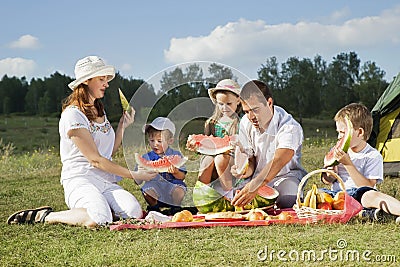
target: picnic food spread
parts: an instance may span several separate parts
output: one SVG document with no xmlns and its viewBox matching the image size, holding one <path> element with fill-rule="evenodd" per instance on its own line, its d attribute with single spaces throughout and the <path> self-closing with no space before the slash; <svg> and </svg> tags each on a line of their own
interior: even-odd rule
<svg viewBox="0 0 400 267">
<path fill-rule="evenodd" d="M 336 210 L 343 210 L 344 206 L 344 191 L 341 191 L 336 194 L 334 199 L 330 194 L 329 194 L 318 189 L 316 185 L 317 184 L 313 184 L 311 189 L 307 191 L 306 195 L 304 198 L 304 202 L 300 205 L 305 207 L 309 207 L 313 209 Z"/>
<path fill-rule="evenodd" d="M 199 181 L 197 181 L 193 190 L 193 201 L 196 207 L 200 213 L 220 212 L 231 211 L 237 211 L 250 210 L 256 208 L 272 207 L 274 204 L 279 194 L 279 192 L 275 189 L 266 185 L 259 188 L 256 196 L 249 204 L 242 208 L 238 207 L 234 207 L 228 199 L 224 197 L 217 191 L 213 188 Z"/>
</svg>

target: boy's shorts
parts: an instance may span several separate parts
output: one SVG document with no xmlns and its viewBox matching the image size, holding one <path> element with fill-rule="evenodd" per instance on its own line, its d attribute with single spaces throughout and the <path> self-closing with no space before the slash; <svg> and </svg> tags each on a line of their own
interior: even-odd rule
<svg viewBox="0 0 400 267">
<path fill-rule="evenodd" d="M 363 186 L 363 187 L 347 189 L 346 191 L 348 195 L 349 195 L 359 202 L 361 205 L 361 199 L 364 193 L 365 193 L 372 190 L 374 191 L 378 191 L 377 190 L 371 187 Z M 334 197 L 340 190 L 331 190 L 322 188 L 323 191 L 333 196 Z"/>
<path fill-rule="evenodd" d="M 185 192 L 187 191 L 187 187 L 185 183 L 181 180 L 177 179 L 174 179 L 169 181 L 165 179 L 160 175 L 157 176 L 157 177 L 149 181 L 145 182 L 141 189 L 142 193 L 148 193 L 149 191 L 153 191 L 157 194 L 155 196 L 151 194 L 150 195 L 158 200 L 158 202 L 161 202 L 166 204 L 173 205 L 173 200 L 172 195 L 174 190 L 178 187 L 182 188 Z"/>
</svg>

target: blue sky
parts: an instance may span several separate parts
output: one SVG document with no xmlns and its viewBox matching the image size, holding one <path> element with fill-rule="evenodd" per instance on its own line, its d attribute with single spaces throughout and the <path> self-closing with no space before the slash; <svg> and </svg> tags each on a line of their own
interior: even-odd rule
<svg viewBox="0 0 400 267">
<path fill-rule="evenodd" d="M 276 56 L 279 63 L 285 62 L 289 57 L 312 58 L 318 54 L 329 63 L 337 53 L 355 51 L 363 63 L 367 61 L 373 61 L 387 73 L 386 78 L 389 82 L 400 70 L 400 3 L 394 0 L 380 1 L 357 0 L 351 1 L 322 1 L 318 0 L 302 1 L 259 1 L 255 0 L 239 1 L 216 0 L 188 1 L 153 1 L 134 1 L 72 0 L 64 1 L 42 0 L 6 0 L 1 3 L 2 14 L 0 20 L 2 27 L 0 38 L 0 78 L 4 75 L 33 78 L 48 77 L 56 71 L 74 77 L 73 71 L 75 63 L 78 59 L 88 55 L 99 55 L 112 65 L 125 77 L 141 78 L 145 80 L 165 69 L 180 63 L 196 61 L 212 61 L 231 66 L 251 78 L 257 78 L 257 71 L 268 57 Z"/>
</svg>

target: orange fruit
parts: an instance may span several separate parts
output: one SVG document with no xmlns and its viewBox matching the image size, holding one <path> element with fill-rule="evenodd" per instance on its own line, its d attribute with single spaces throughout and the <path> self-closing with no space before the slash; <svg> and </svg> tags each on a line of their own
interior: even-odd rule
<svg viewBox="0 0 400 267">
<path fill-rule="evenodd" d="M 191 213 L 189 211 L 185 210 L 182 211 L 177 213 L 173 216 L 172 221 L 173 222 L 189 222 L 193 221 L 193 217 Z"/>
<path fill-rule="evenodd" d="M 333 201 L 333 197 L 329 194 L 325 192 L 323 192 L 324 200 L 324 201 L 329 203 L 332 204 L 334 200 Z"/>
<path fill-rule="evenodd" d="M 287 211 L 283 211 L 278 215 L 278 219 L 281 220 L 290 220 L 292 219 L 292 215 L 288 212 Z"/>
<path fill-rule="evenodd" d="M 262 213 L 258 211 L 253 211 L 255 212 L 250 212 L 249 217 L 248 215 L 248 220 L 251 221 L 260 220 L 264 220 L 264 215 Z"/>
<path fill-rule="evenodd" d="M 183 213 L 188 222 L 189 220 L 189 222 L 192 221 L 193 221 L 193 216 L 191 212 L 187 210 L 183 210 L 180 212 Z"/>
<path fill-rule="evenodd" d="M 332 210 L 332 206 L 331 203 L 327 202 L 321 202 L 323 203 L 318 203 L 317 206 L 318 209 L 328 210 Z"/>
<path fill-rule="evenodd" d="M 338 200 L 334 200 L 332 207 L 333 205 L 333 209 L 338 210 L 343 210 L 344 208 L 345 200 L 343 199 L 336 199 Z"/>
<path fill-rule="evenodd" d="M 343 191 L 338 192 L 335 196 L 334 199 L 335 200 L 343 199 L 344 201 L 345 196 L 345 192 Z"/>
</svg>

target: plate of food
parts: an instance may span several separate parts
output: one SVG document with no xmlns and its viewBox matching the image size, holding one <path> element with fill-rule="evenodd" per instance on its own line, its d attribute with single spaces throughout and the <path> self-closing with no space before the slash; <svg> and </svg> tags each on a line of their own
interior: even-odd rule
<svg viewBox="0 0 400 267">
<path fill-rule="evenodd" d="M 234 212 L 229 211 L 227 212 L 223 212 L 211 213 L 205 214 L 205 219 L 206 221 L 219 222 L 226 222 L 239 221 L 243 221 L 244 219 L 244 218 L 241 214 Z"/>
<path fill-rule="evenodd" d="M 246 214 L 250 212 L 250 211 L 254 209 L 243 209 L 241 210 L 235 210 L 235 213 L 242 214 Z M 266 210 L 272 209 L 274 208 L 274 204 L 264 207 L 260 208 L 256 208 L 261 210 L 265 211 L 268 211 Z"/>
</svg>

